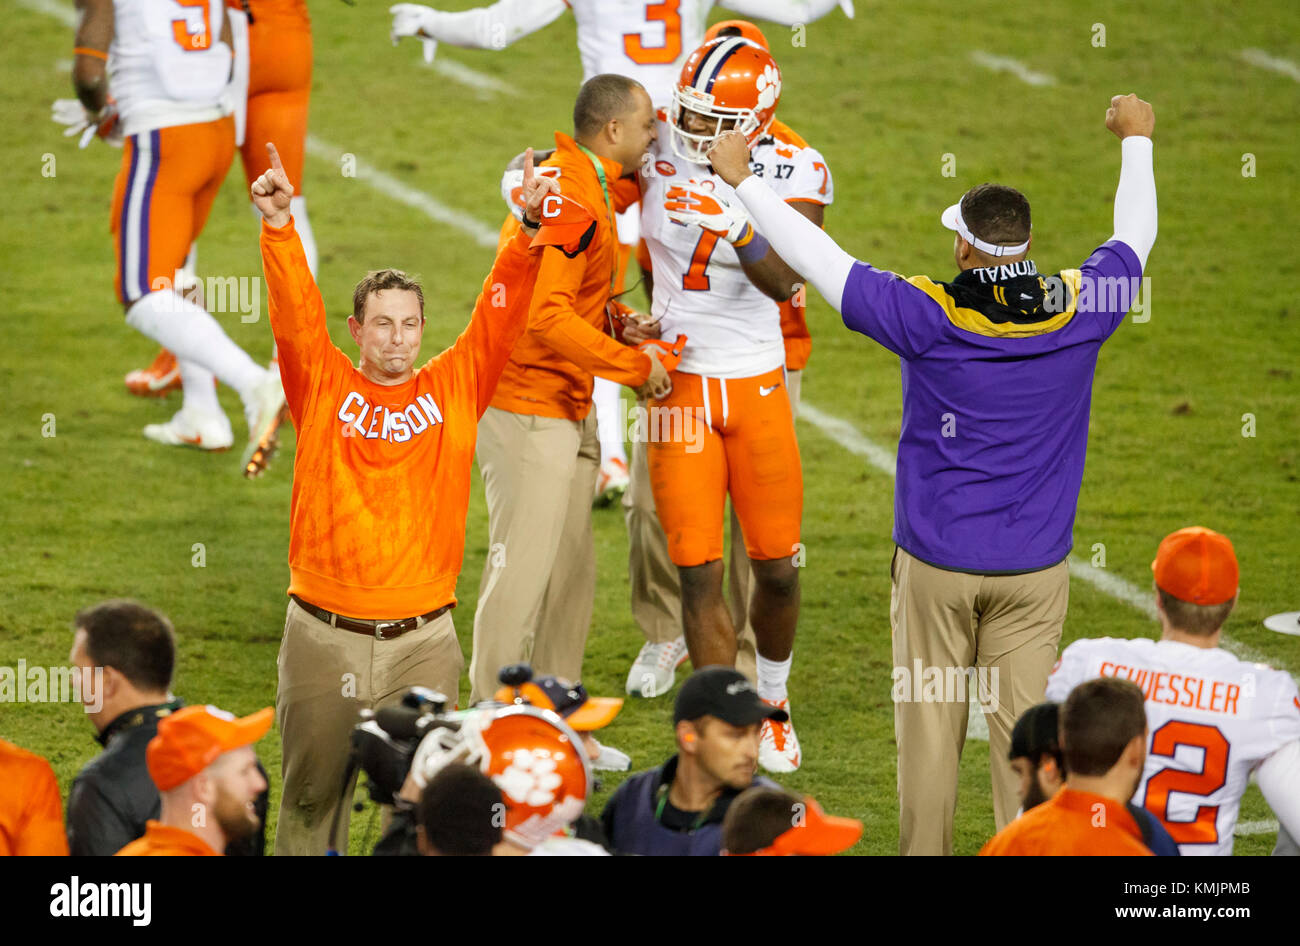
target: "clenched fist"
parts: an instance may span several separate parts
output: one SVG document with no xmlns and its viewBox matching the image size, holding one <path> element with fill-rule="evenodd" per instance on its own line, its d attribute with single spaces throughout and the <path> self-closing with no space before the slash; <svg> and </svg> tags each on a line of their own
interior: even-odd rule
<svg viewBox="0 0 1300 946">
<path fill-rule="evenodd" d="M 273 143 L 268 142 L 266 145 L 271 164 L 271 168 L 254 181 L 251 188 L 252 199 L 255 206 L 262 214 L 265 221 L 271 226 L 277 228 L 283 227 L 290 219 L 291 215 L 289 210 L 294 189 L 284 170 L 277 151 Z"/>
<path fill-rule="evenodd" d="M 1154 113 L 1151 105 L 1131 93 L 1126 95 L 1116 95 L 1112 97 L 1110 106 L 1106 113 L 1106 127 L 1121 139 L 1131 136 L 1151 137 L 1154 129 Z"/>
</svg>

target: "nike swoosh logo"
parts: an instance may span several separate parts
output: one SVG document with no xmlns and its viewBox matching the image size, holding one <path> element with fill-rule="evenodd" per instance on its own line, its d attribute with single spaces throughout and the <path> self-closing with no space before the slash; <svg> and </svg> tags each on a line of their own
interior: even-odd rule
<svg viewBox="0 0 1300 946">
<path fill-rule="evenodd" d="M 1033 297 L 1029 294 L 1021 293 L 1019 297 L 1023 300 L 1032 300 Z"/>
<path fill-rule="evenodd" d="M 201 445 L 201 436 L 187 437 L 178 435 L 178 439 L 183 442 L 188 444 L 197 445 Z"/>
<path fill-rule="evenodd" d="M 760 386 L 759 393 L 761 397 L 765 397 L 769 395 L 774 391 L 780 387 L 780 383 L 769 387 Z"/>
</svg>

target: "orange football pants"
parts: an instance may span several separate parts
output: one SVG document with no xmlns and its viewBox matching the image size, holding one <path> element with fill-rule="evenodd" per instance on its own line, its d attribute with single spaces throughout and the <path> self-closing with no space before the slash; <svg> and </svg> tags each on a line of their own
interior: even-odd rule
<svg viewBox="0 0 1300 946">
<path fill-rule="evenodd" d="M 791 556 L 800 540 L 803 493 L 801 462 L 783 368 L 742 379 L 718 379 L 674 371 L 671 392 L 666 398 L 649 402 L 644 428 L 655 507 L 668 541 L 669 558 L 680 568 L 722 559 L 725 503 L 728 492 L 743 530 L 746 550 L 752 560 L 771 560 Z"/>
<path fill-rule="evenodd" d="M 285 170 L 295 189 L 295 195 L 301 195 L 312 69 L 312 39 L 310 22 L 305 5 L 288 4 L 284 10 L 266 11 L 254 4 L 254 20 L 249 27 L 250 67 L 246 130 L 241 155 L 246 177 L 249 185 L 270 167 L 265 145 L 269 141 L 275 143 Z"/>
<path fill-rule="evenodd" d="M 110 227 L 115 239 L 117 262 L 115 286 L 119 300 L 128 305 L 157 288 L 171 288 L 177 270 L 183 265 L 191 245 L 200 235 L 214 200 L 234 157 L 234 119 L 229 116 L 212 122 L 168 127 L 130 136 L 125 139 L 121 168 L 116 178 Z"/>
</svg>

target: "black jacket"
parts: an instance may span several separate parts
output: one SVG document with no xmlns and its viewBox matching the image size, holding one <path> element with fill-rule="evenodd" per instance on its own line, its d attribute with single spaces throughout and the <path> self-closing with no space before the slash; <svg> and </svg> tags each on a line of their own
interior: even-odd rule
<svg viewBox="0 0 1300 946">
<path fill-rule="evenodd" d="M 114 719 L 95 739 L 105 748 L 83 768 L 74 779 L 69 795 L 66 819 L 70 852 L 74 856 L 110 856 L 144 834 L 147 821 L 160 815 L 160 796 L 147 770 L 146 751 L 148 743 L 157 733 L 158 719 L 184 705 L 178 701 L 131 710 Z M 248 841 L 229 845 L 225 853 L 229 855 L 262 855 L 265 850 L 265 823 L 269 792 L 263 792 L 254 803 L 263 825 Z"/>
</svg>

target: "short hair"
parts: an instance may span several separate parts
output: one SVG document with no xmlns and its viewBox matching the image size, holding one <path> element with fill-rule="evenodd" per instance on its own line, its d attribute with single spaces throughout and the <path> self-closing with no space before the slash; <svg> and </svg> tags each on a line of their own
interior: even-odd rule
<svg viewBox="0 0 1300 946">
<path fill-rule="evenodd" d="M 116 668 L 135 688 L 146 691 L 166 691 L 170 688 L 175 666 L 176 647 L 173 627 L 165 616 L 135 601 L 115 599 L 78 611 L 72 626 L 86 632 L 85 652 L 95 666 Z"/>
<path fill-rule="evenodd" d="M 723 820 L 721 845 L 729 854 L 744 855 L 770 847 L 778 837 L 795 826 L 804 815 L 805 802 L 799 797 L 779 788 L 757 786 L 744 790 L 729 806 Z"/>
<path fill-rule="evenodd" d="M 353 302 L 353 315 L 358 322 L 364 322 L 364 307 L 369 295 L 384 290 L 395 289 L 413 291 L 418 298 L 421 316 L 423 318 L 424 297 L 421 286 L 418 281 L 399 269 L 384 269 L 370 272 L 354 287 Z"/>
<path fill-rule="evenodd" d="M 448 856 L 487 856 L 502 839 L 505 809 L 501 791 L 491 779 L 477 768 L 463 764 L 450 764 L 437 773 L 427 784 L 421 794 L 416 813 L 417 823 L 423 830 L 426 839 L 440 854 Z"/>
<path fill-rule="evenodd" d="M 998 184 L 984 183 L 973 188 L 965 194 L 961 202 L 961 215 L 971 233 L 980 239 L 993 244 L 1013 245 L 1025 242 L 1029 238 L 1031 230 L 1030 206 L 1028 200 L 1016 189 Z"/>
<path fill-rule="evenodd" d="M 1195 636 L 1208 636 L 1221 629 L 1236 604 L 1236 596 L 1226 602 L 1212 605 L 1201 605 L 1180 599 L 1157 586 L 1159 600 L 1171 627 Z"/>
<path fill-rule="evenodd" d="M 1101 677 L 1080 684 L 1071 691 L 1060 713 L 1060 737 L 1068 771 L 1071 775 L 1098 776 L 1105 774 L 1113 768 L 1130 742 L 1146 732 L 1146 717 L 1142 690 L 1132 682 L 1111 677 Z"/>
<path fill-rule="evenodd" d="M 604 73 L 593 77 L 582 85 L 574 105 L 573 120 L 575 136 L 583 137 L 597 134 L 611 120 L 630 111 L 635 107 L 634 90 L 643 88 L 636 80 L 618 74 Z"/>
</svg>

